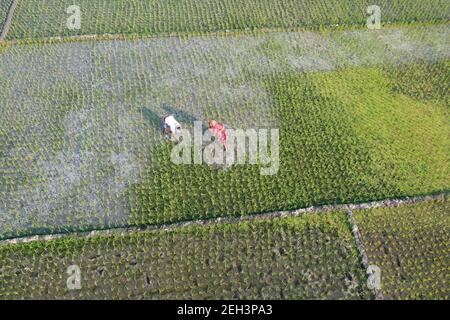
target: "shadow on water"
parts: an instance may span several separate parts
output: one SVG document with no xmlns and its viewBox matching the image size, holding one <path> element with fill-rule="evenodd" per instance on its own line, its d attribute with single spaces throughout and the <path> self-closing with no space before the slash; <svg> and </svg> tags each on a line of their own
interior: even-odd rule
<svg viewBox="0 0 450 320">
<path fill-rule="evenodd" d="M 164 114 L 158 114 L 147 107 L 143 107 L 139 110 L 144 116 L 144 118 L 148 121 L 150 125 L 157 128 L 161 128 L 163 124 L 162 121 L 165 116 L 173 115 L 181 124 L 185 128 L 189 127 L 193 127 L 195 121 L 201 121 L 195 116 L 189 113 L 173 107 L 169 105 L 165 105 L 161 108 L 164 110 Z M 202 121 L 202 129 L 206 131 L 207 127 L 206 124 Z"/>
<path fill-rule="evenodd" d="M 140 112 L 143 114 L 144 118 L 148 121 L 151 126 L 158 128 L 160 128 L 162 124 L 162 117 L 158 116 L 158 114 L 157 114 L 148 108 L 146 107 L 142 107 L 141 109 L 140 107 Z"/>
<path fill-rule="evenodd" d="M 189 126 L 193 126 L 195 120 L 196 121 L 202 121 L 193 115 L 179 109 L 173 108 L 172 106 L 168 105 L 164 105 L 163 108 L 166 111 L 167 115 L 172 115 L 181 123 Z"/>
</svg>

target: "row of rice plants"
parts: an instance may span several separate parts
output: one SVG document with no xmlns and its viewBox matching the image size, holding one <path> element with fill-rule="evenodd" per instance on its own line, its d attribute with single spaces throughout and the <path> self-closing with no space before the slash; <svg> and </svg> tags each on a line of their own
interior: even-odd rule
<svg viewBox="0 0 450 320">
<path fill-rule="evenodd" d="M 12 39 L 95 34 L 128 34 L 132 33 L 153 34 L 176 32 L 201 32 L 235 30 L 241 30 L 249 28 L 290 28 L 294 27 L 317 28 L 323 26 L 365 25 L 368 15 L 366 11 L 368 6 L 373 5 L 373 1 L 367 0 L 249 0 L 245 1 L 237 0 L 189 0 L 179 1 L 153 0 L 149 1 L 137 0 L 28 0 L 19 2 L 12 29 L 8 37 Z M 383 23 L 448 21 L 450 9 L 448 1 L 442 0 L 423 1 L 419 0 L 378 0 L 375 4 L 381 7 Z M 69 16 L 66 11 L 70 5 L 78 5 L 82 11 L 81 30 L 69 30 L 65 24 Z"/>
<path fill-rule="evenodd" d="M 370 32 L 300 33 L 273 33 L 256 36 L 174 38 L 10 46 L 2 54 L 0 76 L 4 81 L 0 89 L 1 127 L 0 222 L 0 237 L 127 225 L 168 223 L 177 221 L 290 209 L 326 203 L 365 201 L 443 191 L 447 189 L 449 136 L 445 100 L 448 94 L 440 81 L 446 78 L 446 52 L 440 43 L 446 35 L 444 25 L 431 28 L 413 28 L 376 31 L 376 42 Z M 231 128 L 280 128 L 280 168 L 275 176 L 260 176 L 261 165 L 235 165 L 231 167 L 200 165 L 174 165 L 170 158 L 173 145 L 162 143 L 160 118 L 172 112 L 188 128 L 194 120 L 218 119 Z M 415 79 L 424 85 L 416 86 L 410 77 L 402 77 L 403 73 L 413 74 L 420 69 Z M 433 94 L 432 100 L 419 98 L 423 89 Z M 373 51 L 380 53 L 373 62 L 363 59 Z M 388 48 L 382 38 L 399 40 Z M 359 48 L 350 56 L 347 50 L 353 46 Z M 363 64 L 355 68 L 355 61 Z"/>
<path fill-rule="evenodd" d="M 157 152 L 162 166 L 148 178 L 129 189 L 127 194 L 131 212 L 131 222 L 141 224 L 165 223 L 187 219 L 202 219 L 213 216 L 232 215 L 291 209 L 326 203 L 350 203 L 444 191 L 448 189 L 448 166 L 449 127 L 446 121 L 446 108 L 441 100 L 421 101 L 397 93 L 387 71 L 376 68 L 358 68 L 323 74 L 301 75 L 290 76 L 276 81 L 272 78 L 268 78 L 268 86 L 276 100 L 280 126 L 280 169 L 275 177 L 264 177 L 259 174 L 259 166 L 235 166 L 226 171 L 212 170 L 206 166 L 181 166 L 170 163 L 170 148 L 162 148 Z M 443 69 L 437 63 L 434 74 L 430 76 L 442 77 Z M 447 93 L 441 91 L 440 95 L 443 99 Z M 421 93 L 410 91 L 412 96 Z M 416 68 L 425 68 L 419 64 Z M 410 65 L 404 68 L 414 68 Z"/>
<path fill-rule="evenodd" d="M 185 227 L 172 231 L 141 232 L 124 235 L 98 236 L 90 238 L 71 238 L 25 244 L 0 246 L 0 298 L 91 299 L 145 298 L 152 299 L 294 299 L 340 298 L 356 299 L 373 297 L 366 286 L 364 273 L 360 267 L 357 250 L 347 225 L 345 212 L 331 212 L 324 215 L 314 214 L 297 217 L 204 226 Z M 71 264 L 79 267 L 81 278 L 81 289 L 69 290 L 67 286 L 67 269 Z"/>
<path fill-rule="evenodd" d="M 450 202 L 448 196 L 439 200 L 390 208 L 381 208 L 364 210 L 355 212 L 355 217 L 363 238 L 370 263 L 380 268 L 381 289 L 386 298 L 395 299 L 450 299 L 449 267 L 450 263 L 449 255 L 450 249 Z"/>
<path fill-rule="evenodd" d="M 2 32 L 6 18 L 12 2 L 14 0 L 2 0 L 4 1 L 0 1 L 0 33 Z"/>
</svg>

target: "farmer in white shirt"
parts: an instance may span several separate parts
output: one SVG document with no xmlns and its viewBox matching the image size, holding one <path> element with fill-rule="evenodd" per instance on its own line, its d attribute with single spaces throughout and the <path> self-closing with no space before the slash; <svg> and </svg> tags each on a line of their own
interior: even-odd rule
<svg viewBox="0 0 450 320">
<path fill-rule="evenodd" d="M 174 142 L 179 142 L 179 138 L 176 136 L 180 133 L 181 127 L 180 123 L 175 119 L 173 115 L 172 115 L 165 117 L 163 120 L 163 134 L 165 139 L 169 139 Z"/>
</svg>

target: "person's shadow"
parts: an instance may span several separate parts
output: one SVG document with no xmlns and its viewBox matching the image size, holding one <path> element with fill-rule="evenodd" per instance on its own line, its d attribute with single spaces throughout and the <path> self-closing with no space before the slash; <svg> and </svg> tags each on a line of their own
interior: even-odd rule
<svg viewBox="0 0 450 320">
<path fill-rule="evenodd" d="M 144 117 L 149 123 L 150 125 L 158 128 L 162 128 L 163 124 L 163 116 L 173 115 L 178 122 L 184 127 L 191 127 L 194 125 L 194 121 L 201 121 L 196 117 L 186 112 L 179 109 L 174 108 L 169 105 L 164 105 L 162 108 L 166 114 L 162 115 L 158 115 L 157 113 L 146 107 L 142 107 L 140 110 Z M 205 125 L 202 120 L 202 126 L 203 130 L 208 129 Z"/>
<path fill-rule="evenodd" d="M 153 127 L 158 128 L 162 127 L 162 117 L 158 116 L 155 112 L 146 107 L 144 107 L 140 108 L 140 110 L 143 115 L 145 120 L 149 122 L 149 124 Z"/>
<path fill-rule="evenodd" d="M 164 105 L 163 108 L 167 114 L 168 115 L 173 115 L 177 120 L 179 122 L 189 126 L 193 126 L 194 125 L 194 121 L 202 121 L 197 118 L 197 117 L 182 110 L 171 107 L 173 106 L 168 105 Z"/>
</svg>

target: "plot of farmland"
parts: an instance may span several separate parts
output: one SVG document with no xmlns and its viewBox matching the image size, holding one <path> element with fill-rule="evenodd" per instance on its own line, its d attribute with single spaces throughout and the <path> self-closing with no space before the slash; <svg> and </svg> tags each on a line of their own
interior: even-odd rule
<svg viewBox="0 0 450 320">
<path fill-rule="evenodd" d="M 272 33 L 249 36 L 201 37 L 20 45 L 5 48 L 0 58 L 0 103 L 2 107 L 0 151 L 1 169 L 0 237 L 7 237 L 24 234 L 169 222 L 226 215 L 236 215 L 302 207 L 326 203 L 363 201 L 448 190 L 449 146 L 447 97 L 449 41 L 448 25 L 431 26 L 364 31 Z M 193 120 L 219 119 L 234 128 L 280 128 L 280 167 L 277 176 L 260 176 L 260 165 L 236 165 L 228 169 L 206 166 L 178 166 L 170 161 L 171 144 L 161 144 L 160 117 L 171 112 L 189 129 Z M 415 85 L 424 81 L 429 85 Z"/>
<path fill-rule="evenodd" d="M 381 271 L 381 288 L 386 298 L 393 299 L 450 299 L 450 214 L 450 206 L 449 197 L 444 199 L 392 208 L 381 208 L 359 211 L 355 212 L 356 220 L 366 245 L 366 249 L 370 263 L 379 267 Z"/>
<path fill-rule="evenodd" d="M 449 91 L 450 73 L 450 1 L 444 0 L 283 0 L 88 0 L 0 0 L 0 113 L 0 299 L 98 299 L 372 299 L 381 297 L 399 299 L 450 299 L 450 218 L 449 214 L 450 142 Z M 223 122 L 228 129 L 279 129 L 279 147 L 269 146 L 269 151 L 279 151 L 269 164 L 175 164 L 171 157 L 175 144 L 163 140 L 161 118 L 172 113 L 192 133 L 194 121 L 201 121 L 204 131 L 210 118 Z M 366 26 L 369 4 L 380 6 L 382 29 L 372 30 Z M 81 30 L 69 30 L 67 7 L 77 4 L 81 10 Z M 82 283 L 80 290 L 68 290 L 68 266 L 80 266 Z M 381 290 L 370 288 L 367 265 L 380 267 Z M 245 157 L 262 159 L 261 148 Z M 271 165 L 274 175 L 260 174 Z M 6 17 L 12 18 L 11 28 L 5 28 Z"/>
<path fill-rule="evenodd" d="M 330 212 L 325 215 L 313 214 L 300 217 L 214 225 L 203 227 L 187 227 L 173 231 L 163 231 L 132 233 L 124 236 L 96 237 L 88 239 L 71 238 L 39 243 L 0 247 L 0 298 L 97 298 L 203 299 L 207 298 L 220 299 L 249 299 L 350 298 L 355 299 L 370 298 L 371 294 L 365 286 L 364 274 L 359 266 L 358 254 L 351 234 L 346 225 L 345 212 Z M 66 285 L 68 265 L 77 264 L 82 272 L 82 290 L 69 292 Z"/>
<path fill-rule="evenodd" d="M 242 30 L 246 28 L 268 28 L 281 27 L 286 28 L 297 27 L 316 28 L 333 25 L 365 25 L 367 17 L 367 7 L 374 4 L 371 0 L 228 0 L 127 0 L 28 0 L 19 2 L 11 32 L 7 38 L 13 39 L 88 34 L 123 34 L 136 33 L 154 34 L 176 32 L 224 31 L 230 29 Z M 445 0 L 406 0 L 400 1 L 378 0 L 377 5 L 381 8 L 383 15 L 383 23 L 447 21 L 450 17 L 450 3 Z M 71 5 L 78 5 L 82 13 L 82 26 L 80 30 L 70 30 L 65 26 L 68 17 L 67 8 Z"/>
</svg>

